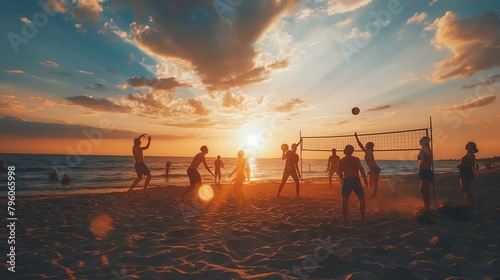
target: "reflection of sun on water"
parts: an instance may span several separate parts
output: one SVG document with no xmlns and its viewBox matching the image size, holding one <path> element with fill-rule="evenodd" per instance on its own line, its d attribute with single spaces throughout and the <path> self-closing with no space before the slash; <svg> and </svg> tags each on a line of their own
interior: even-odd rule
<svg viewBox="0 0 500 280">
<path fill-rule="evenodd" d="M 212 199 L 214 195 L 214 192 L 211 186 L 209 185 L 203 185 L 199 188 L 198 193 L 198 195 L 202 201 L 208 201 Z"/>
</svg>

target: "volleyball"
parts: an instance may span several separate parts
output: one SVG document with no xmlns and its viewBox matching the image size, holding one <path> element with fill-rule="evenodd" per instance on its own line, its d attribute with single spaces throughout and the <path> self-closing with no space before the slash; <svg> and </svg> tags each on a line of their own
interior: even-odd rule
<svg viewBox="0 0 500 280">
<path fill-rule="evenodd" d="M 289 148 L 289 146 L 285 143 L 281 145 L 281 150 L 284 152 L 288 150 Z"/>
<path fill-rule="evenodd" d="M 358 115 L 360 113 L 360 109 L 357 107 L 353 107 L 351 111 L 353 115 Z"/>
</svg>

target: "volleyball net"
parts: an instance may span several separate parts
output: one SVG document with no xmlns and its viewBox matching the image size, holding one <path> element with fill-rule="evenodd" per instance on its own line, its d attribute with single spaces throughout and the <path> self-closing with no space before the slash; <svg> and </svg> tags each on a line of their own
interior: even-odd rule
<svg viewBox="0 0 500 280">
<path fill-rule="evenodd" d="M 420 150 L 419 140 L 424 136 L 429 137 L 429 128 L 417 129 L 365 134 L 357 134 L 360 141 L 364 146 L 368 142 L 374 142 L 374 151 L 405 151 Z M 301 151 L 330 151 L 334 148 L 340 151 L 344 150 L 346 145 L 352 145 L 355 149 L 355 151 L 361 151 L 354 135 L 341 135 L 337 136 L 313 136 L 307 137 L 301 136 Z"/>
</svg>

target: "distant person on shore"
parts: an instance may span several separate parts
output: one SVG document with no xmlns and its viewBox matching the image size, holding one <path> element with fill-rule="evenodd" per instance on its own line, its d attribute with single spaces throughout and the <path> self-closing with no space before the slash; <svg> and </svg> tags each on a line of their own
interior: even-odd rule
<svg viewBox="0 0 500 280">
<path fill-rule="evenodd" d="M 366 205 L 364 197 L 364 193 L 359 176 L 360 172 L 362 176 L 366 185 L 368 185 L 366 176 L 365 171 L 361 163 L 359 158 L 352 156 L 355 148 L 351 145 L 347 145 L 344 150 L 345 157 L 340 160 L 338 165 L 339 167 L 339 176 L 343 182 L 342 187 L 342 204 L 343 224 L 345 225 L 349 223 L 348 216 L 347 218 L 348 210 L 348 202 L 351 191 L 355 191 L 354 192 L 358 198 L 359 203 L 360 218 L 362 222 L 364 220 L 365 212 Z"/>
<path fill-rule="evenodd" d="M 68 175 L 69 174 L 64 174 L 61 182 L 62 185 L 69 185 L 70 183 L 70 179 Z"/>
<path fill-rule="evenodd" d="M 372 142 L 367 142 L 365 147 L 362 143 L 361 143 L 358 137 L 356 131 L 354 135 L 359 146 L 365 153 L 364 159 L 369 168 L 369 173 L 368 171 L 369 179 L 369 185 L 372 190 L 371 197 L 374 198 L 378 189 L 378 187 L 379 175 L 381 171 L 379 167 L 376 163 L 374 157 L 374 143 Z"/>
<path fill-rule="evenodd" d="M 200 187 L 202 185 L 201 176 L 199 172 L 197 170 L 198 166 L 202 163 L 208 172 L 215 178 L 215 176 L 210 169 L 206 162 L 206 160 L 205 156 L 209 151 L 208 147 L 204 145 L 200 149 L 201 152 L 196 155 L 195 156 L 192 161 L 188 169 L 187 170 L 187 174 L 189 178 L 190 184 L 190 185 L 183 194 L 181 198 L 181 202 L 184 202 L 185 197 L 192 189 L 196 187 Z"/>
<path fill-rule="evenodd" d="M 142 179 L 143 175 L 147 176 L 145 181 L 144 188 L 144 192 L 147 196 L 149 194 L 147 188 L 150 181 L 152 177 L 149 169 L 144 162 L 143 151 L 148 149 L 150 145 L 151 141 L 151 136 L 148 136 L 148 141 L 147 146 L 141 147 L 141 138 L 148 134 L 143 134 L 138 137 L 134 139 L 134 145 L 132 149 L 133 154 L 135 161 L 135 169 L 137 176 L 137 180 L 136 178 L 127 192 L 127 195 L 129 198 L 133 189 Z"/>
<path fill-rule="evenodd" d="M 327 170 L 326 168 L 325 172 L 330 172 L 328 173 L 329 179 L 329 183 L 331 189 L 332 187 L 332 178 L 334 173 L 338 173 L 337 174 L 339 177 L 340 178 L 338 170 L 338 162 L 340 161 L 340 157 L 337 155 L 336 154 L 336 148 L 332 149 L 332 155 L 329 157 L 327 165 Z M 342 181 L 340 183 L 342 186 Z"/>
<path fill-rule="evenodd" d="M 221 174 L 221 168 L 224 168 L 224 164 L 221 159 L 220 155 L 218 155 L 217 158 L 214 163 L 215 167 L 215 184 L 219 184 L 220 186 Z"/>
<path fill-rule="evenodd" d="M 247 161 L 244 157 L 243 159 L 244 154 L 244 150 L 239 150 L 237 156 L 238 156 L 238 160 L 234 169 L 229 175 L 228 178 L 230 178 L 236 172 L 236 176 L 234 186 L 234 191 L 236 200 L 236 204 L 239 205 L 243 204 L 245 200 L 244 195 L 242 191 L 243 182 L 245 181 L 245 174 L 247 173 L 247 169 L 248 165 Z"/>
<path fill-rule="evenodd" d="M 7 168 L 6 164 L 4 160 L 0 160 L 0 171 L 4 171 L 8 169 Z"/>
<path fill-rule="evenodd" d="M 59 175 L 56 169 L 54 169 L 52 173 L 49 175 L 49 179 L 53 180 L 57 180 L 59 177 Z"/>
<path fill-rule="evenodd" d="M 473 170 L 475 163 L 475 155 L 478 151 L 476 144 L 473 142 L 468 142 L 465 147 L 467 154 L 461 158 L 460 165 L 458 165 L 460 178 L 459 180 L 460 186 L 465 200 L 466 206 L 473 210 L 474 202 L 474 198 L 471 192 L 471 183 L 474 178 L 474 174 Z"/>
<path fill-rule="evenodd" d="M 430 147 L 430 143 L 431 139 L 427 136 L 423 136 L 419 142 L 421 149 L 418 155 L 419 165 L 420 190 L 422 194 L 424 203 L 424 212 L 428 214 L 431 202 L 431 196 L 429 188 L 430 184 L 434 180 L 434 175 L 432 170 L 433 160 L 433 155 L 432 151 Z"/>
<path fill-rule="evenodd" d="M 280 197 L 279 196 L 289 176 L 292 176 L 296 186 L 296 196 L 300 198 L 300 184 L 299 180 L 300 176 L 300 171 L 298 165 L 299 157 L 296 153 L 297 149 L 297 144 L 293 143 L 290 150 L 282 150 L 282 160 L 286 160 L 281 183 L 278 190 L 276 197 Z"/>
<path fill-rule="evenodd" d="M 165 167 L 165 176 L 168 177 L 169 175 L 169 171 L 171 166 L 171 162 L 169 161 L 167 161 Z"/>
</svg>

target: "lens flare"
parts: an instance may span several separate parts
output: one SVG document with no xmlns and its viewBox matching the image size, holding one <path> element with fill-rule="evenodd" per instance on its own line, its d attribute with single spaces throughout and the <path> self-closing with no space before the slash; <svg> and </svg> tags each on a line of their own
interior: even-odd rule
<svg viewBox="0 0 500 280">
<path fill-rule="evenodd" d="M 203 185 L 199 188 L 198 193 L 198 195 L 200 199 L 204 201 L 208 201 L 212 199 L 214 195 L 214 192 L 211 186 L 209 185 Z"/>
</svg>

